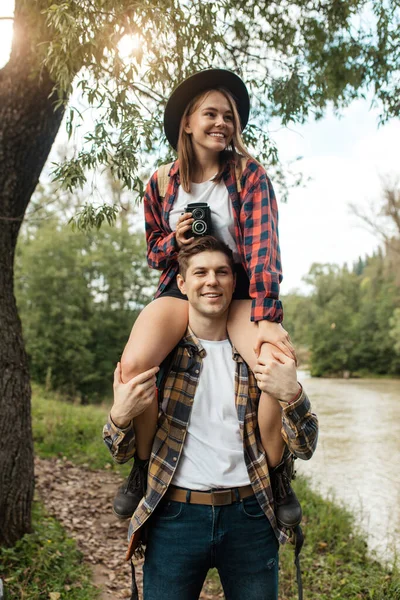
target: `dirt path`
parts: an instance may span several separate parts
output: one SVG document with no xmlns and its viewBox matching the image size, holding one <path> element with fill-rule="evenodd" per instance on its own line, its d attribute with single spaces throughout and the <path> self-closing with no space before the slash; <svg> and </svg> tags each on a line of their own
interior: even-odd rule
<svg viewBox="0 0 400 600">
<path fill-rule="evenodd" d="M 127 522 L 121 522 L 113 516 L 111 509 L 112 500 L 116 490 L 122 479 L 112 471 L 92 471 L 84 466 L 78 467 L 66 460 L 56 459 L 43 460 L 35 458 L 35 471 L 36 491 L 49 513 L 56 518 L 76 541 L 79 548 L 84 556 L 84 560 L 92 565 L 94 582 L 102 591 L 99 600 L 118 600 L 130 597 L 130 566 L 124 559 L 127 546 Z M 203 600 L 217 600 L 224 597 L 221 593 L 216 595 L 212 590 L 212 583 L 206 582 L 200 597 Z M 137 561 L 137 579 L 140 595 L 142 592 L 142 561 Z"/>
</svg>

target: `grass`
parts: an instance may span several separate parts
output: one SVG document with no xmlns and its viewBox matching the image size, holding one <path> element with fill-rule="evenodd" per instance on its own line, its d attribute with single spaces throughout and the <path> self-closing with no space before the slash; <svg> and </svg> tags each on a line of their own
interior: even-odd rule
<svg viewBox="0 0 400 600">
<path fill-rule="evenodd" d="M 352 515 L 343 508 L 328 500 L 323 499 L 311 491 L 305 479 L 299 478 L 294 482 L 297 495 L 301 499 L 304 515 L 302 526 L 306 539 L 301 555 L 301 562 L 304 596 L 306 600 L 400 600 L 400 572 L 395 568 L 386 568 L 367 553 L 367 546 L 364 536 L 356 530 Z M 280 585 L 279 600 L 297 600 L 297 586 L 295 578 L 294 553 L 292 544 L 286 544 L 280 551 Z M 222 590 L 216 570 L 211 570 L 209 574 L 214 592 L 218 593 Z"/>
<path fill-rule="evenodd" d="M 313 492 L 303 478 L 299 478 L 295 483 L 296 492 L 302 503 L 304 518 L 302 526 L 306 539 L 301 555 L 301 560 L 305 597 L 312 600 L 400 600 L 400 574 L 397 568 L 385 567 L 368 553 L 365 537 L 356 527 L 353 516 L 344 508 L 329 500 L 325 500 Z M 298 596 L 292 592 L 296 590 L 293 546 L 287 544 L 281 553 L 281 600 L 295 600 Z"/>
<path fill-rule="evenodd" d="M 56 520 L 48 516 L 41 505 L 35 502 L 33 506 L 33 532 L 24 536 L 13 548 L 0 548 L 0 576 L 3 580 L 7 600 L 60 600 L 67 597 L 73 600 L 95 600 L 98 596 L 98 591 L 91 582 L 91 569 L 82 562 L 82 555 L 77 549 L 74 541 L 67 537 L 66 533 Z"/>
<path fill-rule="evenodd" d="M 102 429 L 106 421 L 111 405 L 107 407 L 102 405 L 80 405 L 58 399 L 53 393 L 45 392 L 42 387 L 33 384 L 32 391 L 32 419 L 35 454 L 41 458 L 58 457 L 64 457 L 78 465 L 85 465 L 92 469 L 113 469 L 127 476 L 131 466 L 131 461 L 126 465 L 117 465 L 112 459 L 108 449 L 102 442 Z"/>
<path fill-rule="evenodd" d="M 383 566 L 375 558 L 368 555 L 364 536 L 356 529 L 353 518 L 350 513 L 332 501 L 323 499 L 311 491 L 305 479 L 299 478 L 294 483 L 304 511 L 303 529 L 306 539 L 301 556 L 304 596 L 308 600 L 400 600 L 400 574 L 396 568 L 391 569 Z M 33 427 L 36 453 L 43 457 L 64 456 L 77 464 L 86 464 L 93 468 L 119 468 L 112 463 L 108 450 L 101 442 L 101 432 L 108 413 L 108 407 L 94 406 L 79 406 L 53 399 L 35 386 L 33 400 Z M 280 600 L 297 600 L 293 547 L 288 544 L 281 549 L 280 568 Z M 216 593 L 222 591 L 216 571 L 209 573 L 209 588 Z M 29 600 L 35 600 L 36 596 L 29 596 Z M 75 596 L 80 599 L 86 596 Z"/>
<path fill-rule="evenodd" d="M 388 380 L 398 380 L 400 375 L 396 374 L 380 374 L 368 371 L 369 370 L 359 370 L 361 371 L 356 371 L 351 373 L 351 378 L 367 379 Z"/>
</svg>

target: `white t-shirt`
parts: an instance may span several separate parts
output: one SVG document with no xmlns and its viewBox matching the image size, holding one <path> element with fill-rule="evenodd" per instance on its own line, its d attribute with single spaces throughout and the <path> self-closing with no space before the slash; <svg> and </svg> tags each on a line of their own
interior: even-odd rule
<svg viewBox="0 0 400 600">
<path fill-rule="evenodd" d="M 211 488 L 228 488 L 248 485 L 250 481 L 245 462 L 243 445 L 235 403 L 235 394 L 234 385 L 236 364 L 232 357 L 232 348 L 229 340 L 217 341 L 199 340 L 206 352 L 194 400 L 182 453 L 172 481 L 173 485 L 193 490 L 207 490 Z"/>
<path fill-rule="evenodd" d="M 198 202 L 205 202 L 209 205 L 211 212 L 211 220 L 215 237 L 226 243 L 233 252 L 235 262 L 239 264 L 240 258 L 235 239 L 235 231 L 233 209 L 225 183 L 222 181 L 217 184 L 210 180 L 200 183 L 191 183 L 191 193 L 186 193 L 180 185 L 173 205 L 169 215 L 169 224 L 172 230 L 176 230 L 177 222 L 179 217 L 185 210 L 189 203 Z"/>
</svg>

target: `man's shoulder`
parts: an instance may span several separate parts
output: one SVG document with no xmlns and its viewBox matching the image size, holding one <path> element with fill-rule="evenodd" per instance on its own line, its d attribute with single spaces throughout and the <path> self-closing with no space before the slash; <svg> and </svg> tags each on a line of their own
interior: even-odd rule
<svg viewBox="0 0 400 600">
<path fill-rule="evenodd" d="M 195 362 L 194 359 L 195 356 L 204 356 L 204 349 L 196 335 L 193 332 L 188 325 L 188 327 L 184 335 L 181 339 L 160 365 L 160 369 L 157 375 L 157 386 L 158 388 L 162 387 L 167 376 L 172 372 L 178 370 L 182 372 L 189 370 L 191 365 Z"/>
</svg>

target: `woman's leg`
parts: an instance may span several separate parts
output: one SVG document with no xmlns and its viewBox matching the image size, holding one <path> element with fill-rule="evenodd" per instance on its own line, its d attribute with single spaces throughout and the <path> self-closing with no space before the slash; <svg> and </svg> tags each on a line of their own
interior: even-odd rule
<svg viewBox="0 0 400 600">
<path fill-rule="evenodd" d="M 284 443 L 281 433 L 282 422 L 280 405 L 277 400 L 262 391 L 260 398 L 258 413 L 258 421 L 261 439 L 267 458 L 270 467 L 276 466 L 281 460 L 284 447 Z M 251 300 L 233 300 L 230 308 L 228 320 L 228 332 L 233 344 L 252 370 L 254 369 L 257 358 L 254 352 L 255 341 L 257 334 L 257 327 L 256 323 L 250 321 L 251 307 Z M 270 355 L 269 344 L 262 344 L 261 354 L 265 359 Z"/>
<path fill-rule="evenodd" d="M 188 301 L 162 295 L 144 308 L 134 323 L 132 330 L 121 359 L 122 373 L 122 378 L 124 382 L 154 366 L 159 366 L 185 334 L 188 323 Z M 157 425 L 158 409 L 157 399 L 155 398 L 151 405 L 141 414 L 136 417 L 133 422 L 135 431 L 137 454 L 144 461 L 150 457 L 151 449 Z"/>
</svg>

